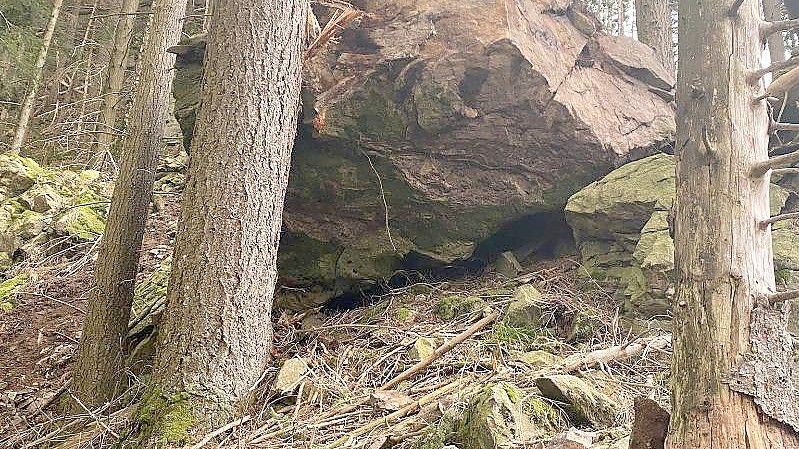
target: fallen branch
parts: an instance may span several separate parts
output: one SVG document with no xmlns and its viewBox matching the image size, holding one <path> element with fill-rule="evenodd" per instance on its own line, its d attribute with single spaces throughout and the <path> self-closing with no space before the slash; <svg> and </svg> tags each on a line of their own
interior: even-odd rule
<svg viewBox="0 0 799 449">
<path fill-rule="evenodd" d="M 586 354 L 578 354 L 568 357 L 561 368 L 565 372 L 569 373 L 584 368 L 590 368 L 594 366 L 614 361 L 630 358 L 651 349 L 658 350 L 662 350 L 671 345 L 671 335 L 639 338 L 631 343 L 593 351 Z"/>
<path fill-rule="evenodd" d="M 493 311 L 483 318 L 453 338 L 436 349 L 430 356 L 404 371 L 376 389 L 377 391 L 393 389 L 397 385 L 428 366 L 458 345 L 498 318 L 499 312 Z M 351 412 L 369 401 L 370 395 L 362 398 L 354 403 L 330 411 L 321 417 L 322 420 L 335 416 Z"/>
<path fill-rule="evenodd" d="M 233 421 L 208 434 L 201 440 L 197 443 L 190 448 L 192 449 L 200 449 L 217 436 L 243 424 L 247 422 L 251 419 L 251 415 L 245 415 L 243 417 Z"/>
<path fill-rule="evenodd" d="M 325 449 L 334 449 L 346 443 L 356 437 L 365 434 L 382 425 L 388 425 L 390 421 L 404 417 L 411 413 L 415 410 L 439 397 L 449 393 L 455 390 L 465 383 L 467 378 L 463 378 L 454 381 L 423 396 L 419 399 L 392 413 L 386 416 L 378 418 L 364 425 L 341 437 L 325 447 Z"/>
<path fill-rule="evenodd" d="M 432 354 L 393 378 L 377 389 L 380 390 L 387 390 L 392 389 L 400 383 L 432 364 L 432 363 L 480 330 L 498 318 L 499 314 L 497 311 L 493 311 L 458 335 L 436 349 Z"/>
</svg>

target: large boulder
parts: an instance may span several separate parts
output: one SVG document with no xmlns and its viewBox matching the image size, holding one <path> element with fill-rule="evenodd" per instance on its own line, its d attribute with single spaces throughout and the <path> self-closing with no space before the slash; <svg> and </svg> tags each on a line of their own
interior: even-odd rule
<svg viewBox="0 0 799 449">
<path fill-rule="evenodd" d="M 674 249 L 668 219 L 675 195 L 675 158 L 667 154 L 658 154 L 624 165 L 572 196 L 566 206 L 566 218 L 571 227 L 587 273 L 597 280 L 608 281 L 609 285 L 617 287 L 617 296 L 628 314 L 644 318 L 669 315 L 669 301 L 674 293 L 673 271 L 674 265 Z M 772 226 L 775 272 L 779 283 L 788 286 L 796 286 L 799 280 L 799 229 L 789 222 L 781 222 Z M 771 194 L 771 215 L 779 213 L 788 198 L 788 191 L 772 183 Z"/>
<path fill-rule="evenodd" d="M 309 61 L 306 68 L 302 129 L 294 152 L 279 265 L 284 284 L 306 288 L 319 301 L 363 281 L 391 275 L 409 252 L 432 262 L 447 262 L 471 256 L 476 244 L 498 230 L 502 224 L 541 211 L 560 211 L 570 195 L 624 162 L 653 153 L 672 140 L 675 128 L 673 108 L 669 102 L 673 79 L 654 58 L 652 49 L 632 39 L 605 35 L 587 11 L 567 0 L 363 0 L 353 3 L 365 12 L 361 20 L 348 26 L 336 42 Z M 178 47 L 179 67 L 175 88 L 176 114 L 188 140 L 191 136 L 199 92 L 203 39 L 195 38 Z"/>
</svg>

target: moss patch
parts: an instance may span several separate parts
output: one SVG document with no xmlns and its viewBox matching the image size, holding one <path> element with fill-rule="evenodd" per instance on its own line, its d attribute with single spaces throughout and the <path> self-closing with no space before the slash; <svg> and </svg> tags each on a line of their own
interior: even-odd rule
<svg viewBox="0 0 799 449">
<path fill-rule="evenodd" d="M 195 422 L 188 394 L 183 392 L 167 396 L 159 391 L 151 391 L 143 397 L 134 416 L 134 420 L 140 425 L 140 441 L 156 441 L 159 446 L 184 445 L 190 441 L 189 431 Z"/>
<path fill-rule="evenodd" d="M 445 320 L 451 320 L 480 309 L 485 306 L 485 302 L 481 298 L 474 296 L 449 295 L 442 298 L 437 302 L 435 309 L 435 314 L 439 317 Z"/>
<path fill-rule="evenodd" d="M 5 281 L 0 284 L 0 312 L 10 312 L 15 306 L 15 293 L 18 289 L 26 284 L 28 280 L 28 276 L 24 274 L 20 274 Z"/>
</svg>

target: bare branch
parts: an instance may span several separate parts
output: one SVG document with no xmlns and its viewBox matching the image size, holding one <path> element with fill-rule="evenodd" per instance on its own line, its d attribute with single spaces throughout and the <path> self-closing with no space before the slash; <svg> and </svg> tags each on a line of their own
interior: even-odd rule
<svg viewBox="0 0 799 449">
<path fill-rule="evenodd" d="M 792 212 L 790 213 L 780 214 L 769 218 L 760 222 L 760 226 L 765 229 L 769 225 L 781 221 L 795 219 L 799 218 L 799 212 Z"/>
<path fill-rule="evenodd" d="M 788 290 L 790 291 L 772 293 L 768 295 L 769 303 L 773 304 L 799 298 L 799 290 Z"/>
<path fill-rule="evenodd" d="M 770 96 L 780 98 L 798 83 L 799 85 L 799 67 L 794 67 L 794 68 L 774 80 L 766 87 L 764 96 Z"/>
<path fill-rule="evenodd" d="M 799 174 L 799 167 L 789 167 L 787 168 L 775 169 L 771 171 L 772 176 L 775 176 L 791 174 Z"/>
<path fill-rule="evenodd" d="M 769 35 L 779 32 L 792 30 L 798 28 L 799 28 L 799 19 L 791 19 L 789 20 L 784 20 L 769 22 L 763 22 L 760 27 L 761 38 L 765 40 Z"/>
<path fill-rule="evenodd" d="M 799 65 L 799 57 L 792 57 L 784 61 L 777 62 L 766 67 L 755 71 L 749 74 L 747 78 L 750 83 L 754 83 L 766 74 L 775 72 L 781 70 L 791 68 L 795 66 Z"/>
<path fill-rule="evenodd" d="M 764 176 L 769 170 L 781 168 L 787 168 L 795 163 L 799 162 L 799 150 L 782 155 L 772 157 L 765 161 L 755 164 L 752 168 L 751 173 L 753 177 L 757 177 Z"/>
<path fill-rule="evenodd" d="M 772 122 L 770 125 L 770 132 L 781 131 L 799 131 L 799 124 L 789 123 Z"/>
</svg>

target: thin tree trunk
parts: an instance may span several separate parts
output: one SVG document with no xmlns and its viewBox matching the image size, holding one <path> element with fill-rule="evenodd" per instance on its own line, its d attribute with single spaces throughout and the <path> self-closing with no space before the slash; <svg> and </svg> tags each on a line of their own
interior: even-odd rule
<svg viewBox="0 0 799 449">
<path fill-rule="evenodd" d="M 142 50 L 139 76 L 128 120 L 127 133 L 122 154 L 119 177 L 116 183 L 95 272 L 96 284 L 91 296 L 75 365 L 73 387 L 79 399 L 87 406 L 97 406 L 113 397 L 125 381 L 122 345 L 127 330 L 140 251 L 158 159 L 163 131 L 169 108 L 175 56 L 165 51 L 179 41 L 186 0 L 157 0 Z"/>
<path fill-rule="evenodd" d="M 675 205 L 675 258 L 677 285 L 674 304 L 672 382 L 672 411 L 668 444 L 669 449 L 789 449 L 799 447 L 799 438 L 789 427 L 763 414 L 752 397 L 733 391 L 724 379 L 750 351 L 751 319 L 756 298 L 763 297 L 775 288 L 770 232 L 759 227 L 757 222 L 769 217 L 769 180 L 767 176 L 751 177 L 753 164 L 767 159 L 768 119 L 765 101 L 753 102 L 760 93 L 760 85 L 747 82 L 747 73 L 760 68 L 761 43 L 759 35 L 760 14 L 757 0 L 744 0 L 736 14 L 729 14 L 733 0 L 679 1 L 679 62 L 677 96 L 677 197 Z"/>
<path fill-rule="evenodd" d="M 153 375 L 155 392 L 189 403 L 197 428 L 207 428 L 226 422 L 241 401 L 246 400 L 269 362 L 272 334 L 270 318 L 276 278 L 276 259 L 293 142 L 296 134 L 307 7 L 306 0 L 228 0 L 214 15 L 209 33 L 201 105 L 190 152 L 191 161 L 183 199 L 165 312 L 160 324 L 158 348 Z"/>
<path fill-rule="evenodd" d="M 623 37 L 624 33 L 624 28 L 626 16 L 626 0 L 617 0 L 618 12 L 617 10 L 618 16 L 617 20 L 618 22 L 618 35 Z"/>
<path fill-rule="evenodd" d="M 654 49 L 656 58 L 663 64 L 663 66 L 673 72 L 674 66 L 672 22 L 671 8 L 669 4 L 669 0 L 635 0 L 636 18 L 636 24 L 638 39 L 641 42 L 648 45 Z"/>
<path fill-rule="evenodd" d="M 110 150 L 117 134 L 117 106 L 122 96 L 121 92 L 124 84 L 130 44 L 132 38 L 135 19 L 139 4 L 139 0 L 123 0 L 119 10 L 120 15 L 116 26 L 108 71 L 107 82 L 103 94 L 103 102 L 99 120 L 100 126 L 97 145 L 98 151 L 104 155 Z"/>
<path fill-rule="evenodd" d="M 59 16 L 63 0 L 55 0 L 52 11 L 37 59 L 35 67 L 35 74 L 29 91 L 23 103 L 21 110 L 19 119 L 11 147 L 10 152 L 19 153 L 24 143 L 33 109 L 34 103 L 43 75 L 48 53 Z"/>
<path fill-rule="evenodd" d="M 786 50 L 783 38 L 783 33 L 773 33 L 767 40 L 770 58 L 772 63 L 786 60 Z M 781 0 L 762 0 L 763 5 L 764 19 L 768 21 L 774 21 L 782 19 L 780 4 Z"/>
</svg>

